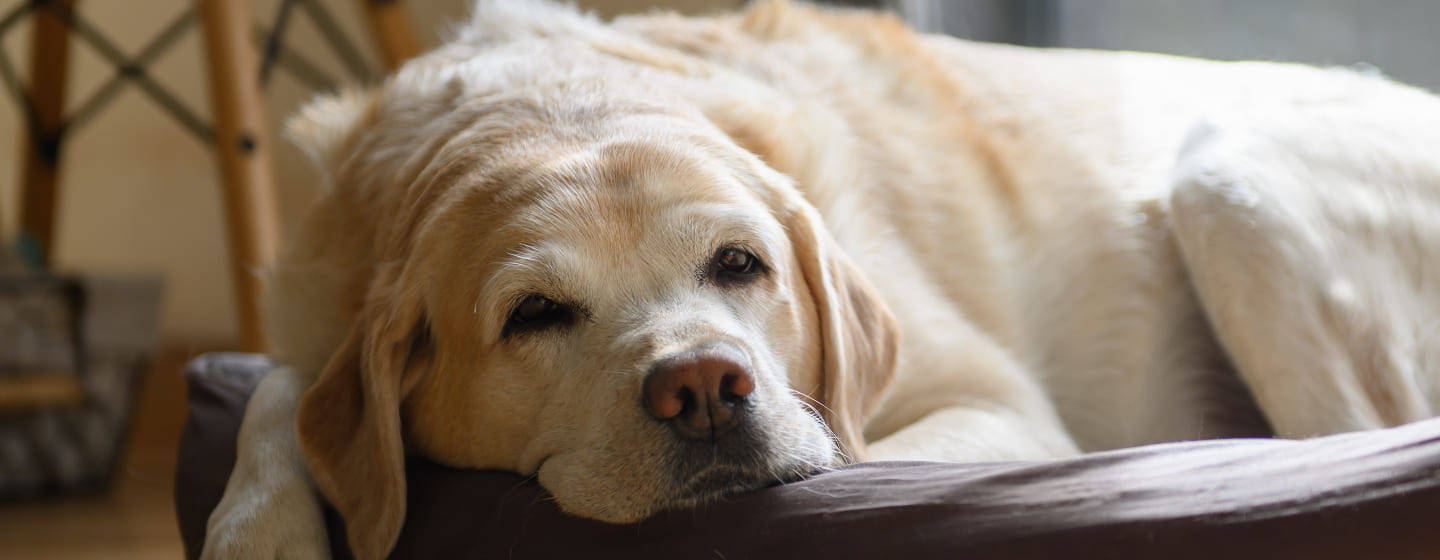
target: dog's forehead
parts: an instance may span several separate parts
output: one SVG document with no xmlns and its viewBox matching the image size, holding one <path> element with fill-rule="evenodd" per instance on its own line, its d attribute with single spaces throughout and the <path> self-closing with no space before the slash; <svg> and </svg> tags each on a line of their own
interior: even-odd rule
<svg viewBox="0 0 1440 560">
<path fill-rule="evenodd" d="M 672 223 L 675 216 L 684 215 L 700 219 L 697 227 L 733 221 L 753 221 L 765 217 L 770 213 L 753 193 L 756 179 L 741 167 L 695 142 L 623 137 L 562 152 L 530 166 L 498 189 L 509 191 L 492 199 L 505 201 L 503 211 L 491 226 L 505 237 L 588 240 L 618 243 L 634 243 L 653 228 L 684 229 L 684 224 Z"/>
<path fill-rule="evenodd" d="M 656 283 L 677 283 L 694 278 L 694 270 L 713 254 L 719 244 L 738 242 L 760 253 L 778 254 L 788 250 L 784 229 L 756 192 L 765 187 L 735 159 L 727 159 L 726 152 L 690 139 L 627 134 L 562 152 L 558 150 L 512 174 L 504 182 L 475 188 L 469 201 L 452 206 L 451 211 L 467 217 L 453 222 L 467 232 L 461 236 L 477 242 L 463 244 L 476 274 L 480 279 L 481 300 L 493 300 L 491 307 L 501 311 L 513 296 L 538 292 L 551 297 L 623 298 L 631 290 L 661 289 Z"/>
</svg>

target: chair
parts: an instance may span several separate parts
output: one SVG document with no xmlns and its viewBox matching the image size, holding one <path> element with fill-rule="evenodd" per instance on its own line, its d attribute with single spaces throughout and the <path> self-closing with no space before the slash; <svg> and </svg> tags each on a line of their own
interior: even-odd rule
<svg viewBox="0 0 1440 560">
<path fill-rule="evenodd" d="M 272 28 L 263 34 L 263 59 L 250 46 L 248 0 L 195 0 L 193 7 L 166 27 L 134 57 L 127 56 L 76 10 L 76 0 L 31 0 L 0 19 L 0 38 L 28 15 L 34 16 L 29 85 L 24 87 L 8 58 L 0 55 L 0 72 L 23 108 L 26 125 L 21 185 L 20 248 L 33 266 L 47 267 L 55 233 L 57 188 L 65 136 L 95 114 L 128 81 L 137 85 L 204 141 L 214 146 L 223 192 L 235 292 L 243 350 L 264 351 L 267 347 L 261 319 L 262 279 L 255 271 L 267 269 L 276 253 L 280 231 L 268 146 L 264 142 L 264 108 L 259 94 L 273 64 L 288 64 L 304 70 L 303 58 L 284 49 L 282 37 L 290 14 L 298 9 L 306 11 L 353 70 L 363 62 L 329 18 L 320 0 L 282 0 Z M 163 53 L 198 18 L 203 33 L 213 126 L 205 123 L 146 73 L 145 65 Z M 358 0 L 386 65 L 391 69 L 418 52 L 418 44 L 402 5 L 396 0 Z M 88 42 L 118 70 L 114 78 L 68 116 L 64 108 L 71 33 Z"/>
</svg>

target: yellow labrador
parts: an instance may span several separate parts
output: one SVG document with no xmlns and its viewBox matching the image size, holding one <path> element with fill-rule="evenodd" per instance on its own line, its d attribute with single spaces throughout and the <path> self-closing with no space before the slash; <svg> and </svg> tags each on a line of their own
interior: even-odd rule
<svg viewBox="0 0 1440 560">
<path fill-rule="evenodd" d="M 360 558 L 383 557 L 405 518 L 404 456 L 412 452 L 452 466 L 533 474 L 566 512 L 623 523 L 851 461 L 1040 459 L 1159 441 L 1270 433 L 1295 437 L 1392 425 L 1430 416 L 1440 398 L 1440 161 L 1440 101 L 1420 91 L 1350 72 L 1271 64 L 1227 64 L 1139 54 L 1033 50 L 913 34 L 891 17 L 775 3 L 760 2 L 740 14 L 699 20 L 654 14 L 604 24 L 565 7 L 533 2 L 480 2 L 474 20 L 450 44 L 409 63 L 381 87 L 317 101 L 296 118 L 290 132 L 329 173 L 329 186 L 273 274 L 271 316 L 280 368 L 264 380 L 247 410 L 235 474 L 210 523 L 206 557 L 325 556 L 316 487 L 340 510 Z"/>
</svg>

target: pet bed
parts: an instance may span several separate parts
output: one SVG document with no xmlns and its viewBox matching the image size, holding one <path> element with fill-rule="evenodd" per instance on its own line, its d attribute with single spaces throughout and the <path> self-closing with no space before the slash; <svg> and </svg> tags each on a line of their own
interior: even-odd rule
<svg viewBox="0 0 1440 560">
<path fill-rule="evenodd" d="M 534 480 L 503 472 L 462 471 L 415 459 L 408 465 L 409 513 L 392 558 L 823 558 L 960 558 L 964 559 L 1085 558 L 1440 558 L 1440 421 L 1436 419 L 1393 428 L 1296 441 L 1268 439 L 1202 441 L 1153 445 L 1054 461 L 965 464 L 917 463 L 871 463 L 848 466 L 813 478 L 732 497 L 696 510 L 668 512 L 634 525 L 610 525 L 563 515 Z M 246 399 L 270 363 L 259 355 L 210 354 L 189 364 L 190 416 L 181 444 L 176 486 L 178 518 L 189 558 L 198 557 L 207 517 L 220 498 L 235 455 L 235 440 Z M 329 513 L 332 549 L 337 558 L 349 558 L 339 518 Z"/>
</svg>

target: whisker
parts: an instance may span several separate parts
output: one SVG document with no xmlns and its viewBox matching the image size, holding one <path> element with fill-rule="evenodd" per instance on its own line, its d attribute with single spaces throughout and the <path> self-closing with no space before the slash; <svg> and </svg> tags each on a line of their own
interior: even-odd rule
<svg viewBox="0 0 1440 560">
<path fill-rule="evenodd" d="M 822 402 L 807 393 L 791 388 L 787 389 L 793 394 L 800 398 L 801 402 L 810 406 L 817 407 L 824 410 L 824 411 L 832 414 L 835 412 Z"/>
<path fill-rule="evenodd" d="M 854 458 L 847 453 L 839 437 L 825 420 L 819 409 L 823 409 L 833 414 L 834 411 L 816 399 L 805 393 L 791 388 L 790 392 L 798 397 L 800 402 L 807 412 L 824 428 L 826 436 L 833 444 L 836 451 L 844 463 L 854 463 Z"/>
</svg>

